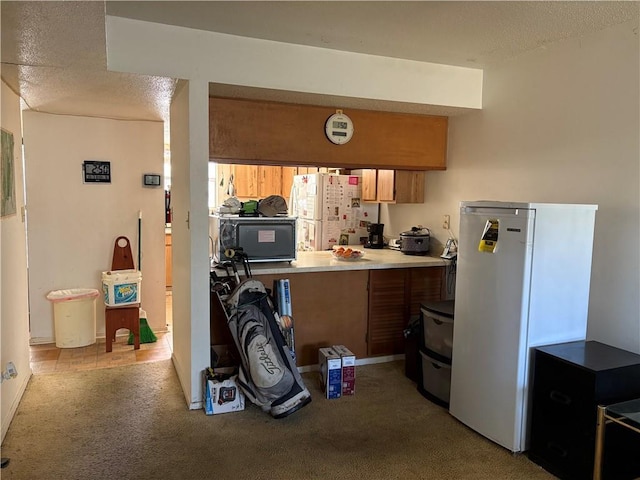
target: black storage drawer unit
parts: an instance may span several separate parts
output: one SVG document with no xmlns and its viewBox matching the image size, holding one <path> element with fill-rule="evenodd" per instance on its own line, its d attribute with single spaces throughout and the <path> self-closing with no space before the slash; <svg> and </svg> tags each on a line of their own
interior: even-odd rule
<svg viewBox="0 0 640 480">
<path fill-rule="evenodd" d="M 454 311 L 455 305 L 454 300 L 447 300 L 443 301 L 426 302 L 421 304 L 420 320 L 421 322 L 421 349 L 431 357 L 443 362 L 450 364 L 452 358 L 453 336 Z"/>
<path fill-rule="evenodd" d="M 606 405 L 640 397 L 640 355 L 629 352 L 593 341 L 580 341 L 534 348 L 530 439 L 528 452 L 531 459 L 562 479 L 589 479 L 593 478 L 597 405 Z M 608 425 L 606 431 L 603 478 L 607 480 L 633 479 L 640 477 L 640 435 L 634 432 L 626 431 L 616 425 Z"/>
<path fill-rule="evenodd" d="M 429 400 L 445 408 L 449 407 L 452 355 L 454 303 L 453 299 L 444 301 L 426 302 L 421 304 L 420 323 L 420 339 L 419 358 L 418 391 Z"/>
<path fill-rule="evenodd" d="M 418 391 L 427 399 L 440 406 L 448 409 L 450 397 L 451 371 L 451 362 L 442 362 L 437 359 L 433 358 L 421 350 L 419 351 L 420 357 L 418 387 Z"/>
</svg>

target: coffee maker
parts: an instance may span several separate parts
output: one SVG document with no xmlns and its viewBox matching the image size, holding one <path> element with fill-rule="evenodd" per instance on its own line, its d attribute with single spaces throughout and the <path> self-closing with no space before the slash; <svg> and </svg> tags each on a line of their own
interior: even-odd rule
<svg viewBox="0 0 640 480">
<path fill-rule="evenodd" d="M 368 243 L 364 246 L 367 248 L 372 248 L 379 249 L 383 248 L 384 244 L 383 235 L 384 224 L 375 223 L 371 223 L 367 226 L 367 230 L 369 234 Z"/>
</svg>

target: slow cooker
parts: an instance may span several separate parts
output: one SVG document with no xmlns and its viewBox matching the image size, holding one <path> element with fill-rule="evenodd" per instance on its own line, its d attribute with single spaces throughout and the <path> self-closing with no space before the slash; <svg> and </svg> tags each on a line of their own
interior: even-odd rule
<svg viewBox="0 0 640 480">
<path fill-rule="evenodd" d="M 429 228 L 417 227 L 412 227 L 410 231 L 400 233 L 400 249 L 402 253 L 412 255 L 423 255 L 429 253 L 430 233 Z"/>
</svg>

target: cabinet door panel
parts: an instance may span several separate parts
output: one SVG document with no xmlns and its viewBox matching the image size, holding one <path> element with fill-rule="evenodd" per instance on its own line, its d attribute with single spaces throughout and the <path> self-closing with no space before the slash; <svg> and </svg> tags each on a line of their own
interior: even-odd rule
<svg viewBox="0 0 640 480">
<path fill-rule="evenodd" d="M 429 301 L 439 301 L 442 297 L 442 288 L 445 271 L 445 267 L 426 267 L 424 268 L 416 268 L 410 269 L 411 286 L 410 303 L 410 317 L 419 316 L 421 303 Z"/>
<path fill-rule="evenodd" d="M 230 185 L 231 179 L 235 182 L 235 168 L 235 164 L 217 164 L 217 175 L 216 192 L 215 196 L 216 200 L 216 205 L 222 205 L 224 201 L 228 198 L 231 191 Z M 235 189 L 235 183 L 234 184 Z"/>
<path fill-rule="evenodd" d="M 293 184 L 293 178 L 297 173 L 297 167 L 282 167 L 282 195 L 289 205 L 289 200 L 291 192 L 291 188 Z"/>
<path fill-rule="evenodd" d="M 395 170 L 377 170 L 377 197 L 378 201 L 383 202 L 395 202 Z"/>
<path fill-rule="evenodd" d="M 368 278 L 368 272 L 364 270 L 359 271 L 345 271 L 302 273 L 287 276 L 283 275 L 256 275 L 255 278 L 263 282 L 267 288 L 272 289 L 274 279 L 289 278 L 291 287 L 291 297 L 297 360 L 298 366 L 318 364 L 318 349 L 336 344 L 343 344 L 359 358 L 367 357 L 365 336 L 367 321 L 367 296 L 366 289 Z"/>
<path fill-rule="evenodd" d="M 373 169 L 365 169 L 360 172 L 362 179 L 362 201 L 368 201 L 375 202 L 377 199 L 377 171 Z"/>
<path fill-rule="evenodd" d="M 369 272 L 369 308 L 368 331 L 368 355 L 387 355 L 403 353 L 404 349 L 404 343 L 403 330 L 406 324 L 405 291 L 408 269 L 395 269 L 391 270 L 373 270 Z"/>
<path fill-rule="evenodd" d="M 272 195 L 282 195 L 282 167 L 276 166 L 258 166 L 258 197 L 263 198 Z"/>
<path fill-rule="evenodd" d="M 258 197 L 258 167 L 254 165 L 235 165 L 234 183 L 236 196 L 241 198 Z"/>
<path fill-rule="evenodd" d="M 394 199 L 396 203 L 424 203 L 425 179 L 425 172 L 419 171 L 399 171 L 395 171 L 395 179 L 394 189 L 395 197 Z"/>
</svg>

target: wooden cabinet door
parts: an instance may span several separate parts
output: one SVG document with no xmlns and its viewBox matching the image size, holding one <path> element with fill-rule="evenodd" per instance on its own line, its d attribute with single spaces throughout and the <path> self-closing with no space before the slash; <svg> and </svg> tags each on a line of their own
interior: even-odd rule
<svg viewBox="0 0 640 480">
<path fill-rule="evenodd" d="M 411 319 L 419 314 L 421 303 L 427 301 L 436 301 L 442 298 L 441 294 L 444 271 L 444 267 L 426 267 L 422 268 L 414 268 L 383 270 L 370 270 L 369 275 L 369 305 L 368 328 L 368 347 L 367 352 L 369 356 L 384 355 L 391 355 L 404 353 L 404 338 L 403 331 Z"/>
<path fill-rule="evenodd" d="M 420 314 L 420 309 L 421 303 L 429 301 L 438 301 L 443 298 L 442 294 L 445 274 L 445 267 L 425 267 L 423 268 L 414 268 L 410 269 L 410 307 L 409 314 L 411 318 Z"/>
<path fill-rule="evenodd" d="M 216 173 L 216 186 L 215 184 L 216 192 L 215 197 L 216 201 L 216 205 L 222 205 L 224 201 L 228 198 L 231 191 L 230 187 L 230 183 L 233 177 L 233 182 L 235 182 L 235 164 L 217 164 Z"/>
<path fill-rule="evenodd" d="M 261 199 L 271 195 L 282 195 L 282 167 L 278 166 L 258 166 L 258 190 L 257 195 Z"/>
<path fill-rule="evenodd" d="M 367 294 L 368 270 L 355 270 L 353 271 L 337 271 L 306 273 L 299 273 L 291 275 L 256 275 L 256 279 L 261 280 L 266 287 L 272 289 L 274 279 L 286 278 L 290 279 L 292 311 L 294 320 L 294 331 L 297 361 L 298 366 L 318 364 L 318 348 L 341 344 L 346 346 L 359 358 L 367 357 L 367 350 L 365 336 L 367 325 Z"/>
<path fill-rule="evenodd" d="M 258 195 L 258 166 L 254 165 L 235 165 L 234 184 L 236 196 L 240 198 L 251 198 L 255 199 Z"/>
<path fill-rule="evenodd" d="M 373 202 L 377 202 L 377 171 L 374 169 L 364 169 L 358 172 L 362 178 L 362 201 Z"/>
<path fill-rule="evenodd" d="M 425 177 L 425 172 L 421 171 L 395 171 L 394 187 L 395 197 L 395 203 L 424 203 Z"/>
<path fill-rule="evenodd" d="M 377 170 L 377 201 L 388 203 L 424 203 L 425 176 L 425 172 L 419 171 L 389 170 Z"/>
<path fill-rule="evenodd" d="M 369 270 L 369 307 L 367 344 L 367 352 L 369 356 L 400 354 L 404 352 L 404 341 L 403 330 L 407 323 L 408 310 L 405 291 L 409 269 L 392 269 L 388 270 Z"/>
<path fill-rule="evenodd" d="M 395 170 L 377 170 L 377 200 L 380 202 L 395 202 Z"/>
<path fill-rule="evenodd" d="M 285 199 L 288 205 L 291 192 L 291 188 L 293 184 L 293 178 L 297 173 L 297 167 L 282 167 L 282 195 Z"/>
</svg>

